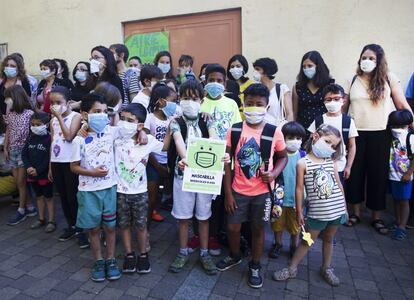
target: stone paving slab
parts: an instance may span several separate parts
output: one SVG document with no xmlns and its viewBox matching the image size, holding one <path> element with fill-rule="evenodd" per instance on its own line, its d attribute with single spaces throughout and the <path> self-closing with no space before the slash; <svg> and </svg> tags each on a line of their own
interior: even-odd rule
<svg viewBox="0 0 414 300">
<path fill-rule="evenodd" d="M 367 219 L 354 228 L 341 227 L 337 235 L 332 263 L 341 282 L 341 286 L 333 288 L 326 284 L 318 273 L 322 258 L 322 244 L 319 239 L 300 265 L 297 278 L 286 282 L 276 282 L 271 279 L 274 271 L 284 267 L 288 261 L 286 248 L 279 259 L 268 259 L 264 254 L 262 260 L 263 288 L 258 290 L 252 289 L 246 285 L 248 258 L 232 269 L 214 276 L 206 275 L 199 264 L 197 254 L 193 254 L 184 270 L 178 274 L 168 273 L 168 267 L 176 255 L 178 244 L 176 221 L 165 211 L 160 211 L 167 217 L 165 222 L 153 225 L 151 229 L 151 247 L 150 257 L 152 273 L 144 275 L 135 274 L 123 276 L 120 280 L 113 282 L 95 283 L 89 280 L 89 272 L 93 261 L 90 250 L 79 250 L 75 240 L 59 242 L 58 237 L 65 226 L 58 201 L 56 201 L 58 220 L 58 230 L 50 235 L 40 230 L 33 231 L 29 227 L 34 218 L 30 218 L 22 224 L 12 227 L 6 225 L 6 221 L 16 208 L 8 201 L 0 198 L 0 300 L 17 299 L 192 299 L 200 300 L 205 299 L 335 299 L 339 300 L 356 299 L 382 299 L 387 300 L 414 299 L 414 230 L 408 231 L 408 239 L 404 241 L 394 241 L 388 236 L 379 236 L 368 224 Z M 122 244 L 118 236 L 116 255 L 121 267 L 123 255 Z M 265 248 L 267 252 L 272 243 L 272 234 L 267 227 Z M 290 237 L 284 236 L 286 246 Z M 222 256 L 227 253 L 224 249 Z"/>
</svg>

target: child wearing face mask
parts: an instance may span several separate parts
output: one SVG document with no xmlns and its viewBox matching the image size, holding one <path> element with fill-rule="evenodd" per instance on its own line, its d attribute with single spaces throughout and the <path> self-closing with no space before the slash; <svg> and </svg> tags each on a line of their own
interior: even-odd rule
<svg viewBox="0 0 414 300">
<path fill-rule="evenodd" d="M 157 66 L 151 65 L 144 65 L 141 70 L 140 81 L 143 87 L 133 99 L 130 103 L 139 103 L 143 105 L 147 110 L 149 105 L 151 92 L 153 87 L 160 81 L 162 80 L 164 76 L 162 72 Z"/>
<path fill-rule="evenodd" d="M 358 133 L 353 119 L 342 113 L 342 107 L 344 103 L 344 90 L 340 85 L 332 83 L 323 88 L 322 96 L 327 112 L 321 116 L 317 116 L 308 129 L 309 132 L 314 133 L 321 124 L 327 124 L 336 128 L 340 131 L 343 142 L 342 156 L 338 158 L 337 162 L 338 170 L 342 185 L 343 185 L 350 175 L 356 151 L 356 144 L 355 140 L 358 135 Z M 359 218 L 355 216 L 350 216 L 350 221 L 356 221 L 352 218 Z"/>
<path fill-rule="evenodd" d="M 147 217 L 148 211 L 147 174 L 146 167 L 150 153 L 154 152 L 158 154 L 162 150 L 164 143 L 151 135 L 147 135 L 148 141 L 146 145 L 136 144 L 137 132 L 143 129 L 147 114 L 146 109 L 140 104 L 133 103 L 126 106 L 121 113 L 120 120 L 117 125 L 120 137 L 114 141 L 115 157 L 115 168 L 118 180 L 117 191 L 117 224 L 120 229 L 126 253 L 124 258 L 123 273 L 132 273 L 136 271 L 140 274 L 150 273 L 151 269 L 146 247 L 147 241 Z M 132 250 L 131 237 L 131 228 L 136 227 L 138 246 L 138 255 Z"/>
<path fill-rule="evenodd" d="M 176 79 L 177 85 L 180 85 L 185 82 L 185 81 L 191 79 L 195 81 L 196 77 L 192 69 L 193 65 L 193 59 L 190 55 L 182 54 L 179 59 L 179 64 L 178 73 Z"/>
<path fill-rule="evenodd" d="M 32 229 L 38 229 L 45 226 L 45 232 L 48 233 L 55 231 L 56 227 L 53 197 L 53 183 L 49 181 L 48 176 L 50 153 L 51 137 L 48 131 L 48 127 L 50 119 L 48 114 L 43 112 L 35 112 L 32 116 L 30 121 L 31 125 L 31 134 L 24 147 L 22 153 L 22 160 L 27 173 L 27 182 L 30 184 L 36 195 L 38 211 L 38 220 L 33 223 L 30 227 Z M 47 223 L 45 219 L 45 206 L 47 206 L 48 216 Z"/>
<path fill-rule="evenodd" d="M 298 237 L 300 231 L 300 227 L 296 220 L 295 203 L 296 173 L 296 164 L 306 154 L 300 149 L 303 140 L 306 136 L 306 130 L 298 123 L 293 121 L 285 124 L 281 129 L 285 139 L 286 148 L 288 155 L 288 162 L 283 171 L 282 180 L 282 185 L 284 190 L 283 203 L 283 208 L 281 216 L 276 221 L 271 224 L 275 239 L 275 244 L 269 253 L 269 258 L 278 258 L 282 249 L 282 236 L 285 229 L 291 236 L 289 254 L 291 258 L 296 250 Z"/>
<path fill-rule="evenodd" d="M 163 83 L 158 83 L 153 88 L 151 95 L 148 109 L 150 113 L 145 120 L 144 130 L 161 142 L 164 142 L 169 124 L 176 113 L 177 109 L 177 104 L 175 100 L 177 96 L 175 92 L 169 87 Z M 164 221 L 164 217 L 156 212 L 157 211 L 159 204 L 158 198 L 159 186 L 165 177 L 168 177 L 167 160 L 167 152 L 159 151 L 160 152 L 155 152 L 150 155 L 147 166 L 148 190 L 149 204 L 148 222 L 149 224 L 151 219 L 158 222 Z"/>
<path fill-rule="evenodd" d="M 87 248 L 89 245 L 86 235 L 75 228 L 78 206 L 76 195 L 78 191 L 78 175 L 73 173 L 70 169 L 70 163 L 73 150 L 73 146 L 72 142 L 81 126 L 81 117 L 79 113 L 72 111 L 68 102 L 70 98 L 70 94 L 68 89 L 62 86 L 58 86 L 53 88 L 50 94 L 51 108 L 52 115 L 50 132 L 52 138 L 50 156 L 50 164 L 48 177 L 50 181 L 53 181 L 59 193 L 63 212 L 67 223 L 67 228 L 64 229 L 58 239 L 63 242 L 72 238 L 78 233 L 78 243 L 81 248 Z"/>
<path fill-rule="evenodd" d="M 322 265 L 320 272 L 321 275 L 327 283 L 333 286 L 339 285 L 340 281 L 334 273 L 331 263 L 333 248 L 333 240 L 338 227 L 346 221 L 347 215 L 345 199 L 342 185 L 338 173 L 337 166 L 335 162 L 341 155 L 341 134 L 339 130 L 332 126 L 323 124 L 312 134 L 305 147 L 307 154 L 304 158 L 300 159 L 297 164 L 297 173 L 295 197 L 296 203 L 296 215 L 298 224 L 301 226 L 303 232 L 306 224 L 306 230 L 310 235 L 312 240 L 315 241 L 322 230 L 324 230 L 323 238 Z M 283 281 L 297 276 L 297 267 L 308 251 L 310 247 L 307 241 L 303 240 L 298 247 L 293 256 L 288 267 L 274 273 L 272 278 L 277 281 Z M 306 188 L 308 207 L 307 217 L 305 222 L 302 209 L 302 203 L 304 188 Z"/>
<path fill-rule="evenodd" d="M 411 197 L 414 167 L 413 152 L 414 154 L 414 135 L 408 131 L 408 127 L 413 121 L 413 114 L 408 110 L 404 109 L 392 112 L 389 116 L 388 121 L 388 126 L 391 130 L 392 136 L 390 155 L 389 186 L 390 192 L 395 202 L 395 212 L 396 222 L 393 231 L 392 238 L 398 240 L 402 240 L 406 239 L 406 227 L 409 216 L 410 210 L 409 202 Z"/>
</svg>

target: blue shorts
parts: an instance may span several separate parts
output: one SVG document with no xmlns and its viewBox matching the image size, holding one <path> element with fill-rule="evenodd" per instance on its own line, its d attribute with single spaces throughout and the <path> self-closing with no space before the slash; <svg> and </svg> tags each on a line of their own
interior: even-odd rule
<svg viewBox="0 0 414 300">
<path fill-rule="evenodd" d="M 154 167 L 154 166 L 149 163 L 148 162 L 146 169 L 147 177 L 147 181 L 150 182 L 159 182 L 163 179 L 162 178 L 158 172 Z M 163 167 L 167 167 L 167 164 L 159 164 Z"/>
<path fill-rule="evenodd" d="M 115 227 L 116 223 L 116 195 L 117 187 L 115 184 L 114 186 L 103 190 L 95 191 L 78 191 L 77 195 L 78 203 L 78 209 L 76 225 L 77 227 L 85 229 L 91 229 L 99 227 L 103 224 L 109 227 Z"/>
<path fill-rule="evenodd" d="M 389 180 L 389 191 L 394 199 L 395 201 L 402 200 L 409 201 L 411 197 L 412 189 L 412 181 L 408 182 L 404 182 L 398 181 Z"/>
</svg>

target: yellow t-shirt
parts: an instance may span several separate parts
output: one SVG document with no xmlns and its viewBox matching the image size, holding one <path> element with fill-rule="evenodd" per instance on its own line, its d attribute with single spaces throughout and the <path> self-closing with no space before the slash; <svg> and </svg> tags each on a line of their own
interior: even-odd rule
<svg viewBox="0 0 414 300">
<path fill-rule="evenodd" d="M 211 124 L 210 128 L 214 128 L 216 134 L 221 140 L 225 140 L 227 131 L 235 123 L 241 122 L 240 116 L 238 107 L 235 101 L 232 99 L 223 96 L 217 100 L 213 100 L 205 97 L 203 102 L 201 106 L 200 112 L 204 112 L 210 114 L 212 117 Z"/>
<path fill-rule="evenodd" d="M 385 130 L 387 127 L 388 117 L 391 112 L 395 110 L 395 106 L 391 94 L 391 89 L 387 81 L 385 84 L 384 98 L 375 103 L 371 100 L 368 92 L 369 82 L 358 75 L 351 87 L 351 80 L 347 82 L 345 91 L 349 96 L 350 101 L 349 114 L 354 120 L 357 129 L 364 131 L 374 131 Z M 388 78 L 391 84 L 391 85 L 399 83 L 399 79 L 392 73 L 388 73 Z"/>
</svg>

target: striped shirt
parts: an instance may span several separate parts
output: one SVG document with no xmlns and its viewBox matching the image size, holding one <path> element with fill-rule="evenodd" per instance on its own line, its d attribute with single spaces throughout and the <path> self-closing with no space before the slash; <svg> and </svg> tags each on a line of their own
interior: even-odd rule
<svg viewBox="0 0 414 300">
<path fill-rule="evenodd" d="M 305 189 L 306 187 L 307 199 L 309 204 L 308 215 L 309 218 L 316 219 L 322 221 L 331 221 L 340 218 L 346 211 L 344 197 L 339 187 L 335 177 L 334 168 L 334 162 L 330 159 L 326 159 L 320 163 L 313 162 L 308 156 L 305 157 L 306 169 L 304 179 Z"/>
</svg>

